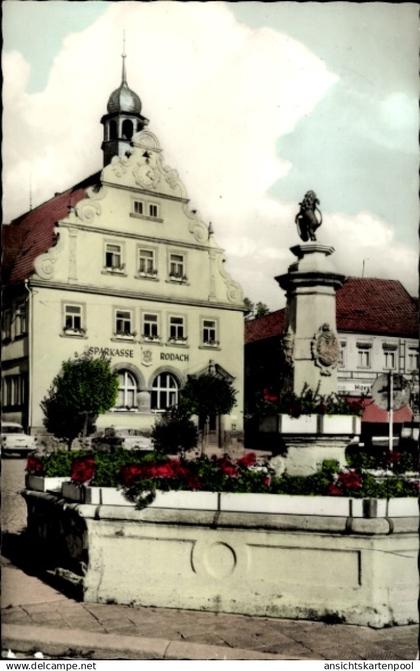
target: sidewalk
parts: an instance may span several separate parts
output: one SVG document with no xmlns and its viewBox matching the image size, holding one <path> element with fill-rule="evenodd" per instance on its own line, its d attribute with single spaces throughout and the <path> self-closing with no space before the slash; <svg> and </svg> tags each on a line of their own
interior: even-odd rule
<svg viewBox="0 0 420 671">
<path fill-rule="evenodd" d="M 67 597 L 35 577 L 29 575 L 3 558 L 2 577 L 2 651 L 8 650 L 31 657 L 36 650 L 51 658 L 108 659 L 233 659 L 339 659 L 364 660 L 375 659 L 414 660 L 417 653 L 417 625 L 375 630 L 365 627 L 304 621 L 285 620 L 148 607 L 133 607 L 110 604 L 81 603 Z"/>
</svg>

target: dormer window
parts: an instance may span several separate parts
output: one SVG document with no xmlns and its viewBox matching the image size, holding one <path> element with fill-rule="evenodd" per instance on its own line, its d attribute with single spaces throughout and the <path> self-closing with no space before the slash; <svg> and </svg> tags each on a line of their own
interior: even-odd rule
<svg viewBox="0 0 420 671">
<path fill-rule="evenodd" d="M 113 244 L 107 243 L 105 249 L 105 269 L 112 271 L 122 271 L 124 268 L 122 250 L 122 246 L 118 244 Z"/>
</svg>

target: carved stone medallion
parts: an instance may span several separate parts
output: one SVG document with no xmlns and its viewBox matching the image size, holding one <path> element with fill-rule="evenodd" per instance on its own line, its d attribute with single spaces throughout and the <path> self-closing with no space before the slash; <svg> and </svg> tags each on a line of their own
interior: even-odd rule
<svg viewBox="0 0 420 671">
<path fill-rule="evenodd" d="M 340 347 L 336 334 L 330 328 L 329 324 L 324 323 L 319 329 L 312 340 L 311 345 L 312 356 L 315 362 L 315 365 L 321 369 L 321 375 L 331 375 L 333 370 L 337 367 L 339 359 Z"/>
</svg>

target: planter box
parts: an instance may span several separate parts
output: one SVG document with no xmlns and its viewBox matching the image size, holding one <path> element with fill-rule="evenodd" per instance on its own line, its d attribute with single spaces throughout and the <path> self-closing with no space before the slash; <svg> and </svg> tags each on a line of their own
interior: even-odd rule
<svg viewBox="0 0 420 671">
<path fill-rule="evenodd" d="M 304 515 L 309 516 L 314 515 L 321 515 L 337 517 L 348 517 L 350 514 L 350 503 L 351 499 L 343 497 L 311 496 L 264 494 L 240 493 L 221 493 L 220 511 L 225 512 L 251 512 L 271 514 L 283 514 Z"/>
<path fill-rule="evenodd" d="M 27 489 L 35 491 L 44 492 L 50 491 L 51 492 L 60 492 L 62 485 L 67 479 L 66 477 L 57 477 L 43 476 L 31 474 L 27 474 L 25 480 L 25 484 Z"/>
<path fill-rule="evenodd" d="M 97 505 L 124 505 L 122 506 L 132 505 L 130 501 L 126 498 L 121 490 L 111 487 L 94 487 L 82 485 L 77 485 L 71 482 L 63 482 L 61 493 L 65 499 L 82 503 Z"/>
<path fill-rule="evenodd" d="M 80 486 L 69 482 L 64 482 L 62 486 L 62 495 L 65 499 L 87 504 L 100 505 L 127 506 L 134 506 L 134 504 L 125 497 L 123 491 L 115 488 L 109 487 Z M 170 491 L 166 492 L 158 491 L 155 500 L 148 506 L 154 508 L 188 509 L 195 510 L 209 510 L 213 511 L 217 510 L 218 500 L 218 494 L 212 492 L 178 491 Z"/>
<path fill-rule="evenodd" d="M 392 517 L 409 517 L 418 515 L 418 504 L 416 498 L 386 499 L 354 499 L 346 497 L 290 495 L 251 493 L 221 493 L 202 491 L 157 491 L 155 499 L 147 508 L 163 508 L 177 510 L 202 510 L 216 512 L 234 512 L 312 516 L 368 518 Z M 134 507 L 133 503 L 126 498 L 121 490 L 110 487 L 79 486 L 65 481 L 62 486 L 62 495 L 65 499 L 87 504 Z"/>
<path fill-rule="evenodd" d="M 318 421 L 317 423 L 318 416 L 314 414 L 312 415 L 302 415 L 299 417 L 295 418 L 285 414 L 279 414 L 279 426 L 278 430 L 280 434 L 290 433 L 291 434 L 318 434 Z"/>
<path fill-rule="evenodd" d="M 278 432 L 281 434 L 306 434 L 329 435 L 348 435 L 352 436 L 360 433 L 361 429 L 361 421 L 360 417 L 352 415 L 320 415 L 316 414 L 302 415 L 296 418 L 285 414 L 278 415 Z"/>
</svg>

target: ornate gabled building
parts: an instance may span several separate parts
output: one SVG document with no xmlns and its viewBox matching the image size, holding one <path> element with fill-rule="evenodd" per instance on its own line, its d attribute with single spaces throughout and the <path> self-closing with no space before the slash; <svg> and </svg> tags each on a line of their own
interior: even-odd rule
<svg viewBox="0 0 420 671">
<path fill-rule="evenodd" d="M 204 224 L 195 211 L 190 209 L 186 190 L 176 171 L 165 164 L 162 149 L 156 136 L 146 128 L 148 121 L 141 113 L 141 100 L 127 85 L 124 55 L 121 86 L 110 95 L 106 115 L 101 118 L 104 129 L 102 170 L 3 227 L 4 316 L 2 333 L 3 351 L 3 415 L 10 420 L 20 421 L 32 432 L 43 431 L 43 415 L 40 405 L 63 361 L 85 351 L 107 355 L 119 376 L 119 393 L 116 408 L 99 418 L 98 425 L 147 430 L 153 425 L 157 414 L 176 402 L 179 390 L 188 375 L 210 369 L 233 380 L 237 393 L 237 404 L 229 417 L 214 418 L 211 428 L 215 442 L 221 444 L 229 432 L 241 432 L 243 423 L 243 296 L 240 286 L 230 278 L 225 268 L 223 251 L 215 241 L 212 227 Z"/>
</svg>

